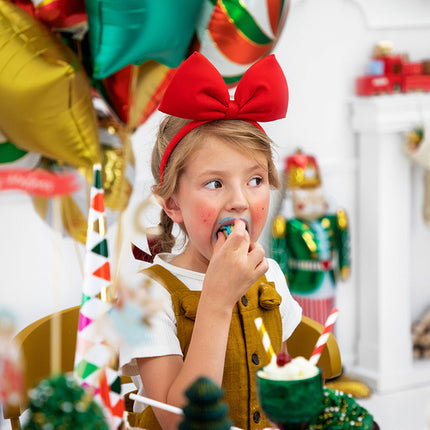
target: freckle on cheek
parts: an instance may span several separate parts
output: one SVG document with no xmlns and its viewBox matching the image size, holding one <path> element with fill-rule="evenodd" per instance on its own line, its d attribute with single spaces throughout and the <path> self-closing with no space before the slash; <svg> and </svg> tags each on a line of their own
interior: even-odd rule
<svg viewBox="0 0 430 430">
<path fill-rule="evenodd" d="M 209 224 L 213 222 L 215 217 L 215 212 L 212 210 L 208 210 L 207 208 L 200 210 L 201 216 L 201 221 L 205 224 Z"/>
<path fill-rule="evenodd" d="M 258 221 L 263 220 L 266 216 L 266 208 L 263 206 L 259 207 L 257 207 L 255 213 L 255 220 Z"/>
</svg>

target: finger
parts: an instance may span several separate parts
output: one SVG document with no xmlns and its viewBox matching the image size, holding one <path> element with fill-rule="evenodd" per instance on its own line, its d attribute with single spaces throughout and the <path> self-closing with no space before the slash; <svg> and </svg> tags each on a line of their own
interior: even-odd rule
<svg viewBox="0 0 430 430">
<path fill-rule="evenodd" d="M 244 221 L 240 220 L 235 220 L 235 224 L 233 229 L 231 233 L 228 238 L 232 244 L 234 248 L 243 248 L 248 250 L 250 239 L 249 235 L 246 229 L 246 225 Z"/>
<path fill-rule="evenodd" d="M 259 244 L 255 243 L 251 243 L 250 246 L 250 250 L 248 253 L 250 264 L 256 267 L 265 259 L 265 252 L 263 247 Z"/>
<path fill-rule="evenodd" d="M 233 232 L 236 229 L 240 232 L 246 231 L 246 224 L 244 220 L 240 219 L 235 219 L 234 223 L 234 227 Z"/>
<path fill-rule="evenodd" d="M 222 232 L 218 232 L 217 235 L 217 240 L 214 247 L 214 252 L 215 252 L 221 248 L 222 246 L 226 241 L 226 239 L 223 233 Z"/>
<path fill-rule="evenodd" d="M 269 262 L 268 264 L 267 258 L 264 257 L 257 265 L 255 268 L 256 272 L 258 273 L 258 277 L 262 276 L 264 274 L 268 271 L 269 267 Z"/>
</svg>

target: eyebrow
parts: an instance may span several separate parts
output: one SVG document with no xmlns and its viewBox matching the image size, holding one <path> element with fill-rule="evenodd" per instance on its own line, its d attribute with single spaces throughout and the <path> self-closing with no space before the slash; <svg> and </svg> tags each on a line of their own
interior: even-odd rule
<svg viewBox="0 0 430 430">
<path fill-rule="evenodd" d="M 197 177 L 209 175 L 207 176 L 216 176 L 225 175 L 226 173 L 230 173 L 230 170 L 214 169 L 209 169 L 211 170 L 206 170 L 200 174 L 197 175 Z M 253 164 L 253 165 L 246 169 L 246 171 L 251 173 L 251 172 L 255 170 L 262 169 L 268 172 L 268 166 L 267 168 L 262 165 L 258 163 Z"/>
</svg>

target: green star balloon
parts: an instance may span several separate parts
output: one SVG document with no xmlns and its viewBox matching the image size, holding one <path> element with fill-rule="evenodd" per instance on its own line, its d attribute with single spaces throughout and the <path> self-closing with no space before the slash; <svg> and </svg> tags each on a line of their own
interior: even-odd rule
<svg viewBox="0 0 430 430">
<path fill-rule="evenodd" d="M 94 79 L 102 79 L 130 64 L 139 65 L 148 60 L 155 60 L 169 67 L 176 68 L 184 58 L 194 33 L 196 23 L 203 0 L 165 0 L 161 1 L 153 0 L 86 0 L 88 18 L 89 34 Z"/>
</svg>

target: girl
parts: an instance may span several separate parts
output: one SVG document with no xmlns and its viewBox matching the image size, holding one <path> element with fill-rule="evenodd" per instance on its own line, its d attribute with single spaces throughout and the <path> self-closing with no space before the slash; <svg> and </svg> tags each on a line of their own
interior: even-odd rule
<svg viewBox="0 0 430 430">
<path fill-rule="evenodd" d="M 169 306 L 157 315 L 145 342 L 126 352 L 122 351 L 123 374 L 131 375 L 140 392 L 151 398 L 180 407 L 187 403 L 183 392 L 199 377 L 204 375 L 223 387 L 234 425 L 244 429 L 255 429 L 270 426 L 260 410 L 256 394 L 255 370 L 268 363 L 268 357 L 254 322 L 255 318 L 262 317 L 274 348 L 277 352 L 301 320 L 301 309 L 290 295 L 284 276 L 276 262 L 265 258 L 263 248 L 257 242 L 265 224 L 269 209 L 270 189 L 279 185 L 272 158 L 271 142 L 256 120 L 269 121 L 285 117 L 288 99 L 288 91 L 284 75 L 273 55 L 261 60 L 248 70 L 237 87 L 235 100 L 231 100 L 221 75 L 201 54 L 195 53 L 182 64 L 165 93 L 160 110 L 169 114 L 161 123 L 152 158 L 152 171 L 156 184 L 152 190 L 162 206 L 160 248 L 153 265 L 143 271 L 144 276 L 152 278 L 156 292 L 168 301 Z M 130 413 L 130 426 L 151 429 L 177 429 L 181 418 L 170 413 L 148 407 L 141 413 Z M 177 254 L 170 253 L 175 241 L 171 231 L 174 223 L 178 224 L 188 239 L 182 251 Z M 222 231 L 224 226 L 233 227 L 227 238 Z M 134 412 L 140 412 L 144 405 L 134 404 Z"/>
</svg>

